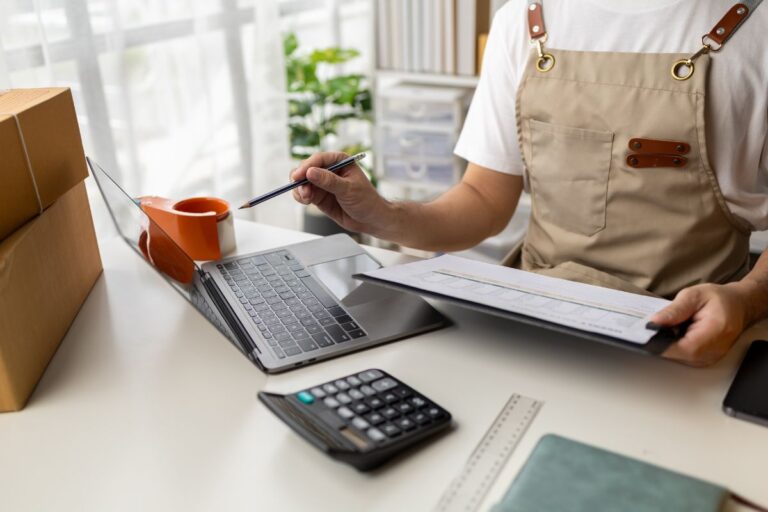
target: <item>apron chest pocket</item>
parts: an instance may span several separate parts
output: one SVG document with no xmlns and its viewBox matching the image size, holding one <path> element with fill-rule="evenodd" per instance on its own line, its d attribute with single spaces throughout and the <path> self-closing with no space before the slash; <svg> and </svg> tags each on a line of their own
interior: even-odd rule
<svg viewBox="0 0 768 512">
<path fill-rule="evenodd" d="M 607 131 L 593 130 L 557 125 L 529 119 L 530 140 L 528 172 L 535 215 L 566 230 L 583 235 L 593 235 L 605 228 L 608 181 L 610 169 L 614 134 Z"/>
</svg>

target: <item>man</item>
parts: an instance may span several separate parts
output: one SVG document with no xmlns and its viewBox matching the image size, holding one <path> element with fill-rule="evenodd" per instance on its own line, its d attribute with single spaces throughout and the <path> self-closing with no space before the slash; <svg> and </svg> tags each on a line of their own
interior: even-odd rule
<svg viewBox="0 0 768 512">
<path fill-rule="evenodd" d="M 359 168 L 352 166 L 335 175 L 322 169 L 345 155 L 324 152 L 307 159 L 292 174 L 292 180 L 307 177 L 312 184 L 294 191 L 294 198 L 305 204 L 313 203 L 343 227 L 423 250 L 450 251 L 468 248 L 501 231 L 511 218 L 524 187 L 532 194 L 532 218 L 523 246 L 504 262 L 517 268 L 629 291 L 674 297 L 672 304 L 651 319 L 662 327 L 692 321 L 685 335 L 664 356 L 698 366 L 712 364 L 724 355 L 747 326 L 768 315 L 768 257 L 764 253 L 751 272 L 747 266 L 749 231 L 768 228 L 768 52 L 759 42 L 768 23 L 768 8 L 756 9 L 759 0 L 734 5 L 725 1 L 663 0 L 643 3 L 553 0 L 527 5 L 520 0 L 511 0 L 496 15 L 486 51 L 483 72 L 455 153 L 470 162 L 460 184 L 427 204 L 386 201 L 375 192 Z M 697 53 L 700 35 L 705 46 Z"/>
</svg>

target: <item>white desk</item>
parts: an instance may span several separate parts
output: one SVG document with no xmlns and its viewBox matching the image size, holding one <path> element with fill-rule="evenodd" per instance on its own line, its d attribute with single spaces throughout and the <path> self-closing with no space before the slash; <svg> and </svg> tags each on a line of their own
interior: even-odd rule
<svg viewBox="0 0 768 512">
<path fill-rule="evenodd" d="M 748 340 L 768 336 L 766 326 L 751 330 L 726 360 L 710 369 L 695 369 L 525 327 L 442 304 L 437 306 L 457 323 L 452 327 L 279 375 L 265 377 L 117 238 L 100 241 L 105 270 L 57 353 L 26 410 L 0 415 L 0 510 L 42 510 L 186 510 L 430 510 L 513 391 L 545 401 L 544 406 L 489 495 L 484 508 L 498 500 L 541 435 L 551 431 L 723 484 L 766 505 L 768 498 L 768 429 L 726 417 L 719 407 Z M 334 461 L 307 444 L 269 413 L 254 396 L 259 388 L 287 392 L 370 367 L 384 368 L 449 409 L 456 419 L 456 430 L 376 473 L 364 474 Z M 240 222 L 237 239 L 241 253 L 307 239 L 308 235 Z M 386 264 L 398 262 L 403 256 L 380 250 L 371 250 Z"/>
</svg>

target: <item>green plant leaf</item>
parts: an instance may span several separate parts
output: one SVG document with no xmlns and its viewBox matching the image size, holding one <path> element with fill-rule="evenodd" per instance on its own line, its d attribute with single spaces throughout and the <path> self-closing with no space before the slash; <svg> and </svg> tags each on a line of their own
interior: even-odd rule
<svg viewBox="0 0 768 512">
<path fill-rule="evenodd" d="M 313 105 L 315 102 L 312 100 L 304 100 L 290 99 L 288 112 L 290 117 L 304 117 L 311 114 Z"/>
<path fill-rule="evenodd" d="M 344 112 L 336 113 L 330 116 L 327 120 L 328 129 L 332 129 L 336 133 L 337 129 L 339 123 L 345 120 L 356 119 L 360 117 L 359 113 L 355 111 L 350 112 Z"/>
<path fill-rule="evenodd" d="M 295 92 L 302 91 L 304 87 L 303 72 L 300 61 L 290 60 L 286 62 L 286 74 L 287 90 Z"/>
<path fill-rule="evenodd" d="M 316 91 L 320 89 L 321 85 L 316 73 L 316 64 L 304 59 L 295 59 L 286 63 L 288 91 L 293 92 L 299 92 Z"/>
<path fill-rule="evenodd" d="M 311 130 L 302 124 L 296 123 L 289 123 L 291 147 L 297 146 L 308 147 L 316 147 L 320 145 L 320 135 L 315 131 Z"/>
<path fill-rule="evenodd" d="M 373 103 L 372 94 L 369 88 L 358 91 L 353 103 L 360 108 L 362 112 L 367 113 L 372 112 L 373 108 Z"/>
<path fill-rule="evenodd" d="M 371 149 L 365 146 L 360 143 L 355 143 L 342 147 L 341 151 L 349 155 L 353 155 L 364 152 L 369 151 L 367 150 Z"/>
<path fill-rule="evenodd" d="M 332 48 L 316 49 L 308 54 L 302 54 L 299 41 L 295 34 L 289 33 L 284 38 L 284 49 L 286 57 L 286 70 L 287 88 L 290 94 L 289 102 L 291 155 L 295 158 L 304 159 L 327 145 L 330 141 L 329 136 L 337 134 L 338 125 L 349 119 L 372 120 L 372 95 L 365 76 L 360 74 L 344 74 L 325 79 L 325 72 L 318 78 L 318 67 L 344 63 L 359 56 L 360 52 L 354 49 Z M 358 142 L 349 145 L 346 149 L 350 154 L 367 150 Z M 377 182 L 375 173 L 361 165 L 376 187 Z M 331 75 L 335 69 L 330 67 Z"/>
<path fill-rule="evenodd" d="M 309 152 L 293 151 L 291 151 L 291 157 L 298 160 L 304 160 L 310 157 L 313 153 Z"/>
<path fill-rule="evenodd" d="M 329 117 L 328 121 L 333 122 L 337 122 L 348 119 L 353 119 L 359 117 L 359 112 L 348 112 L 336 113 Z"/>
<path fill-rule="evenodd" d="M 291 32 L 286 34 L 283 40 L 284 55 L 287 57 L 291 56 L 296 50 L 299 46 L 298 39 L 295 33 Z"/>
<path fill-rule="evenodd" d="M 327 80 L 327 88 L 334 103 L 342 105 L 354 105 L 356 97 L 360 89 L 361 75 L 344 75 L 336 77 Z"/>
<path fill-rule="evenodd" d="M 310 55 L 310 60 L 314 63 L 318 63 L 341 64 L 359 56 L 360 52 L 354 49 L 345 49 L 334 47 L 327 48 L 314 50 Z"/>
</svg>

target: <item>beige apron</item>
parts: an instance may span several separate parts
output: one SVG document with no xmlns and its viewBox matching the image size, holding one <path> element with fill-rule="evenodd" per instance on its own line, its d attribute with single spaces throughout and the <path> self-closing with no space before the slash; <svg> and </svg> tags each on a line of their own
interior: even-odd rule
<svg viewBox="0 0 768 512">
<path fill-rule="evenodd" d="M 729 211 L 707 156 L 705 107 L 710 59 L 706 48 L 692 56 L 669 54 L 646 54 L 552 50 L 543 53 L 544 29 L 540 2 L 529 5 L 529 31 L 536 46 L 529 60 L 517 93 L 517 121 L 520 144 L 526 168 L 526 186 L 532 197 L 532 215 L 525 241 L 504 260 L 504 264 L 552 276 L 634 292 L 671 297 L 684 287 L 706 282 L 723 283 L 741 278 L 748 271 L 749 225 Z M 669 71 L 675 61 L 686 63 Z"/>
</svg>

